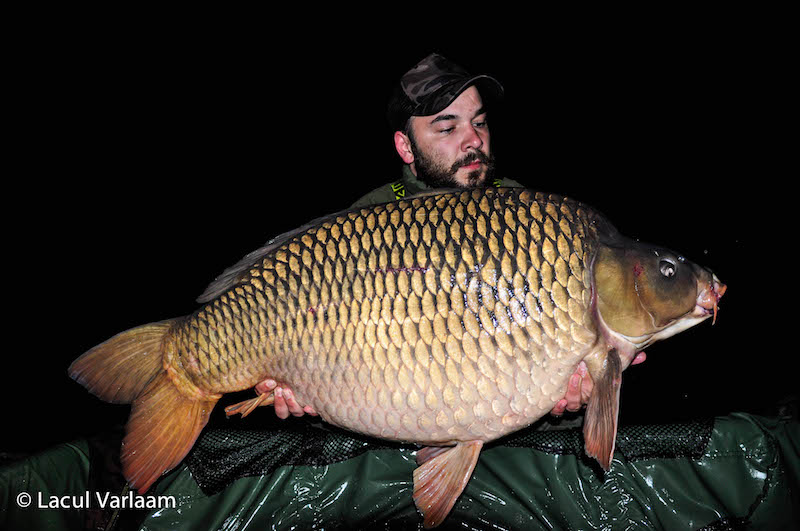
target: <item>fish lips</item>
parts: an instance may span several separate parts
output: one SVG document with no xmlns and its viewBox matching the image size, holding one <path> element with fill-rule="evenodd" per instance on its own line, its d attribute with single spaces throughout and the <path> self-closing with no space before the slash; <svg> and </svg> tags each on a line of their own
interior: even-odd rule
<svg viewBox="0 0 800 531">
<path fill-rule="evenodd" d="M 710 279 L 699 291 L 693 316 L 706 318 L 713 315 L 712 325 L 716 322 L 719 305 L 719 301 L 727 290 L 727 286 L 719 281 L 716 275 L 712 274 Z"/>
</svg>

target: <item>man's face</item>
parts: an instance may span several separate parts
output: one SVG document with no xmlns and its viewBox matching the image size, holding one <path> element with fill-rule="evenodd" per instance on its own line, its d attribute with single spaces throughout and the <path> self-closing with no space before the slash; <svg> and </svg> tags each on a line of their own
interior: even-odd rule
<svg viewBox="0 0 800 531">
<path fill-rule="evenodd" d="M 494 166 L 490 153 L 490 136 L 485 113 L 480 95 L 476 87 L 472 86 L 459 95 L 446 109 L 432 116 L 411 117 L 410 134 L 407 138 L 412 157 L 403 160 L 411 163 L 411 168 L 417 177 L 432 187 L 450 186 L 465 187 L 483 185 L 492 173 Z"/>
</svg>

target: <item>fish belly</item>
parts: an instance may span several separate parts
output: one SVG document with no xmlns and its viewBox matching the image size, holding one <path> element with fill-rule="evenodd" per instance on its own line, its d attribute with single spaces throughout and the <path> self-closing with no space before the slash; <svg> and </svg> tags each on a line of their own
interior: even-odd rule
<svg viewBox="0 0 800 531">
<path fill-rule="evenodd" d="M 519 351 L 510 355 L 498 350 L 479 352 L 477 359 L 457 354 L 440 360 L 425 352 L 418 359 L 414 352 L 401 348 L 366 355 L 362 352 L 340 352 L 332 356 L 329 366 L 327 358 L 311 369 L 299 356 L 296 364 L 288 363 L 285 378 L 302 404 L 311 404 L 324 420 L 344 428 L 377 437 L 431 445 L 474 440 L 489 441 L 527 426 L 550 411 L 565 392 L 568 379 L 582 356 L 582 350 L 556 358 L 539 358 Z"/>
</svg>

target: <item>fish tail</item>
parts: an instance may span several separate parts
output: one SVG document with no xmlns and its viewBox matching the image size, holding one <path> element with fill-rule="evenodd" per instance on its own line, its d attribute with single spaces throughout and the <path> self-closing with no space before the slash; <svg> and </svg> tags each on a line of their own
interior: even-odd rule
<svg viewBox="0 0 800 531">
<path fill-rule="evenodd" d="M 144 325 L 121 333 L 87 351 L 70 365 L 68 372 L 70 377 L 100 399 L 113 403 L 132 403 L 163 368 L 163 340 L 176 320 L 171 320 Z"/>
<path fill-rule="evenodd" d="M 159 374 L 133 403 L 131 414 L 126 427 L 126 435 L 122 442 L 121 461 L 124 475 L 132 487 L 143 493 L 163 474 L 178 465 L 192 447 L 207 421 L 219 397 L 212 397 L 207 400 L 187 397 L 177 386 L 170 373 L 164 372 Z"/>
<path fill-rule="evenodd" d="M 70 366 L 68 375 L 103 400 L 114 403 L 131 403 L 132 407 L 122 445 L 121 459 L 124 476 L 132 487 L 143 493 L 164 473 L 175 467 L 190 450 L 207 421 L 213 408 L 220 396 L 202 392 L 180 370 L 176 371 L 168 362 L 171 356 L 165 356 L 165 349 L 169 348 L 170 331 L 178 319 L 145 325 L 123 332 L 86 352 Z"/>
</svg>

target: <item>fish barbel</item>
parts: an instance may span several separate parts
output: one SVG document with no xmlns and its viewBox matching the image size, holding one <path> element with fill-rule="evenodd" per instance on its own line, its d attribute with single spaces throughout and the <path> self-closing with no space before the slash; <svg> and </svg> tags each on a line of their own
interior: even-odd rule
<svg viewBox="0 0 800 531">
<path fill-rule="evenodd" d="M 414 499 L 429 528 L 441 523 L 470 477 L 483 444 L 526 426 L 548 413 L 565 392 L 569 377 L 584 360 L 595 385 L 583 424 L 586 451 L 608 470 L 614 452 L 621 373 L 641 349 L 717 314 L 718 302 L 726 288 L 713 273 L 670 251 L 624 238 L 598 211 L 571 199 L 517 188 L 444 191 L 327 216 L 275 239 L 222 274 L 198 300 L 204 304 L 192 315 L 128 330 L 89 350 L 69 367 L 70 376 L 104 401 L 132 404 L 121 456 L 125 478 L 142 493 L 187 455 L 221 395 L 253 387 L 268 378 L 292 388 L 299 404 L 313 407 L 325 421 L 362 434 L 422 444 L 414 477 Z M 273 399 L 263 394 L 228 409 L 244 415 Z"/>
</svg>

